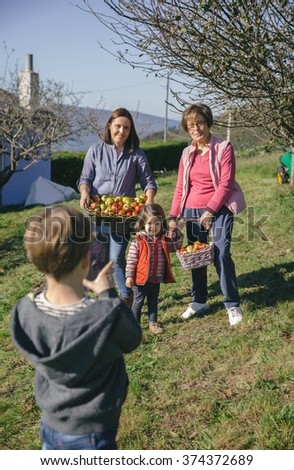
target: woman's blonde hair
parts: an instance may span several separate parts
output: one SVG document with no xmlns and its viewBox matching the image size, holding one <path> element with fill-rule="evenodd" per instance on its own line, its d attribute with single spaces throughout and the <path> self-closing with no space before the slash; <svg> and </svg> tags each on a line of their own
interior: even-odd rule
<svg viewBox="0 0 294 470">
<path fill-rule="evenodd" d="M 89 219 L 84 216 L 81 212 L 73 208 L 64 206 L 56 206 L 54 207 L 47 207 L 28 219 L 27 218 L 24 240 L 26 250 L 28 258 L 36 267 L 41 272 L 52 275 L 57 280 L 74 270 L 84 256 L 89 252 L 91 244 L 91 224 Z"/>
</svg>

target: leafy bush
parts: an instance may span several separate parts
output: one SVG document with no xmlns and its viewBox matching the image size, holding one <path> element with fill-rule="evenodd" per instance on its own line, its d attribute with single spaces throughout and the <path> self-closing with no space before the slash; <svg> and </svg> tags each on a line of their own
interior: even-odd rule
<svg viewBox="0 0 294 470">
<path fill-rule="evenodd" d="M 152 171 L 154 172 L 164 170 L 162 171 L 178 170 L 179 161 L 183 150 L 188 145 L 188 141 L 171 141 L 173 142 L 162 144 L 164 143 L 157 143 L 157 142 L 152 145 L 145 145 L 145 141 L 142 145 L 142 147 L 146 154 Z"/>
<path fill-rule="evenodd" d="M 65 186 L 69 186 L 76 190 L 76 182 L 81 174 L 85 153 L 83 152 L 57 152 L 52 155 L 51 168 L 51 175 L 52 181 Z"/>
<path fill-rule="evenodd" d="M 265 154 L 265 146 L 247 147 L 240 146 L 240 148 L 234 152 L 238 158 L 250 158 L 255 157 L 260 154 Z"/>
</svg>

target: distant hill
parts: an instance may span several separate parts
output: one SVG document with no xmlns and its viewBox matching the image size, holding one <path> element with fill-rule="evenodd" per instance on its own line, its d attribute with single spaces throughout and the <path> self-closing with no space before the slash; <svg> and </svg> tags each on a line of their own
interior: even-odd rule
<svg viewBox="0 0 294 470">
<path fill-rule="evenodd" d="M 164 118 L 153 115 L 146 114 L 136 111 L 130 111 L 134 120 L 137 133 L 141 141 L 151 134 L 163 131 L 164 127 Z M 59 151 L 86 151 L 93 143 L 97 143 L 99 141 L 97 134 L 92 131 L 89 134 L 82 137 L 75 141 L 70 140 L 66 142 L 54 145 L 52 148 L 52 152 Z M 111 110 L 87 108 L 80 108 L 82 113 L 95 114 L 101 123 L 103 129 L 112 111 Z M 180 120 L 168 119 L 168 128 L 179 129 L 180 125 Z"/>
<path fill-rule="evenodd" d="M 141 141 L 146 140 L 163 139 L 164 118 L 135 111 L 130 111 L 133 117 L 138 135 Z M 265 145 L 269 138 L 266 132 L 260 128 L 245 128 L 240 127 L 231 129 L 230 140 L 236 150 Z M 85 151 L 93 144 L 99 141 L 97 134 L 91 129 L 88 134 L 76 140 L 72 140 L 52 146 L 52 151 L 72 151 L 74 152 Z M 173 119 L 168 119 L 168 138 L 176 140 L 189 140 L 189 135 L 181 128 L 181 117 L 179 120 Z M 104 109 L 84 108 L 80 107 L 81 113 L 92 115 L 99 123 L 99 127 L 103 130 L 106 123 L 112 111 Z M 224 139 L 227 139 L 227 131 L 226 127 L 221 127 L 214 125 L 212 129 L 212 133 Z M 220 120 L 226 123 L 227 117 L 225 116 L 219 117 L 215 120 Z"/>
</svg>

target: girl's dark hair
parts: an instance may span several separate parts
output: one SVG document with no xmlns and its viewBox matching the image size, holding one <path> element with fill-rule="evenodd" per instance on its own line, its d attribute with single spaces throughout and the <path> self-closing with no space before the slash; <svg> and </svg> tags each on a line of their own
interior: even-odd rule
<svg viewBox="0 0 294 470">
<path fill-rule="evenodd" d="M 112 144 L 111 136 L 109 126 L 112 122 L 114 120 L 117 118 L 122 117 L 128 118 L 131 124 L 131 128 L 129 136 L 127 140 L 126 139 L 126 143 L 128 146 L 130 151 L 134 151 L 135 149 L 139 147 L 140 141 L 136 131 L 133 119 L 130 113 L 127 109 L 123 108 L 119 108 L 115 110 L 114 110 L 110 116 L 106 124 L 103 137 L 104 142 L 108 144 Z"/>
<path fill-rule="evenodd" d="M 193 119 L 194 119 L 197 114 L 202 116 L 206 122 L 209 128 L 211 128 L 213 124 L 213 117 L 211 109 L 206 105 L 202 103 L 196 103 L 198 104 L 193 104 L 191 105 L 183 112 L 182 117 L 182 126 L 184 130 L 188 132 L 187 121 Z"/>
<path fill-rule="evenodd" d="M 163 209 L 159 204 L 153 203 L 145 205 L 138 216 L 138 219 L 134 227 L 136 231 L 140 231 L 141 230 L 145 227 L 146 221 L 151 217 L 158 217 L 162 219 L 162 225 L 161 232 L 159 233 L 163 234 L 167 232 L 168 230 L 168 226 L 165 214 Z"/>
</svg>

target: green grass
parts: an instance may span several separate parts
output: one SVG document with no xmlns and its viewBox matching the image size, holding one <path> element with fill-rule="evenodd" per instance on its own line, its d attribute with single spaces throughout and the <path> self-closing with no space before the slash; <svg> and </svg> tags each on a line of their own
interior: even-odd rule
<svg viewBox="0 0 294 470">
<path fill-rule="evenodd" d="M 243 323 L 233 328 L 229 326 L 217 277 L 213 265 L 208 268 L 210 312 L 184 323 L 179 317 L 190 301 L 190 273 L 182 269 L 176 257 L 172 253 L 172 264 L 177 284 L 162 285 L 159 304 L 159 320 L 165 325 L 165 334 L 155 337 L 149 332 L 145 314 L 142 319 L 143 342 L 137 350 L 125 357 L 130 380 L 129 394 L 123 409 L 118 437 L 119 449 L 293 449 L 293 391 L 294 257 L 293 230 L 294 189 L 289 185 L 279 186 L 275 176 L 278 154 L 238 158 L 237 178 L 245 192 L 248 208 L 236 218 L 232 251 L 236 267 L 244 317 Z M 26 260 L 22 240 L 25 219 L 38 209 L 5 210 L 0 214 L 1 254 L 1 349 L 1 449 L 39 449 L 40 443 L 38 435 L 40 412 L 34 401 L 33 382 L 33 370 L 14 348 L 10 339 L 9 322 L 11 308 L 20 297 L 42 285 L 44 279 Z M 177 175 L 170 175 L 158 179 L 159 188 L 157 200 L 168 212 L 173 195 Z M 70 205 L 78 207 L 78 201 L 71 201 Z"/>
</svg>

